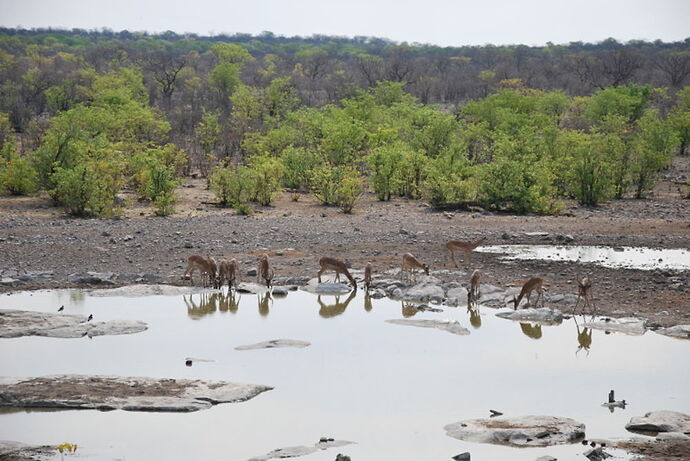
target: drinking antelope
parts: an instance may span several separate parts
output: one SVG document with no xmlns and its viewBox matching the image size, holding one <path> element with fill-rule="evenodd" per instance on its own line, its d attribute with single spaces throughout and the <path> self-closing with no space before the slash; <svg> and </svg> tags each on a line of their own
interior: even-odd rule
<svg viewBox="0 0 690 461">
<path fill-rule="evenodd" d="M 219 266 L 217 288 L 221 288 L 226 281 L 228 284 L 228 288 L 231 289 L 236 286 L 239 269 L 238 263 L 236 259 L 232 258 L 231 260 L 222 260 Z"/>
<path fill-rule="evenodd" d="M 582 279 L 578 279 L 578 296 L 576 304 L 573 310 L 573 314 L 578 307 L 581 299 L 585 300 L 584 301 L 584 307 L 587 308 L 591 306 L 596 311 L 592 295 L 592 281 L 587 277 Z"/>
<path fill-rule="evenodd" d="M 260 259 L 257 271 L 257 276 L 259 281 L 263 280 L 266 284 L 267 288 L 270 288 L 274 273 L 272 266 L 271 266 L 269 258 L 267 254 L 263 254 Z"/>
<path fill-rule="evenodd" d="M 415 269 L 420 269 L 427 275 L 429 275 L 429 265 L 422 263 L 410 253 L 405 253 L 402 257 L 402 262 L 401 275 L 408 271 L 413 277 Z"/>
<path fill-rule="evenodd" d="M 368 262 L 365 268 L 364 275 L 364 280 L 365 288 L 367 292 L 369 291 L 372 279 L 372 266 L 370 262 Z"/>
<path fill-rule="evenodd" d="M 193 285 L 193 272 L 198 269 L 201 274 L 202 280 L 202 285 L 205 286 L 208 279 L 212 284 L 215 282 L 217 267 L 214 259 L 210 257 L 206 258 L 200 255 L 196 254 L 188 257 L 188 265 L 182 278 L 189 276 L 191 285 Z"/>
<path fill-rule="evenodd" d="M 470 287 L 466 290 L 468 290 L 468 302 L 471 303 L 474 301 L 478 301 L 480 297 L 480 289 L 479 291 L 480 280 L 483 274 L 480 270 L 475 270 L 472 274 L 470 281 Z"/>
<path fill-rule="evenodd" d="M 539 277 L 533 277 L 524 284 L 518 297 L 513 299 L 514 305 L 514 309 L 517 309 L 518 306 L 523 297 L 527 296 L 527 302 L 529 306 L 531 303 L 531 293 L 535 290 L 537 291 L 538 295 L 535 305 L 539 302 L 540 298 L 542 301 L 542 307 L 544 302 L 543 300 L 544 280 Z"/>
<path fill-rule="evenodd" d="M 336 276 L 335 281 L 339 282 L 339 278 L 341 273 L 345 275 L 351 283 L 356 291 L 357 289 L 357 284 L 355 280 L 350 273 L 346 265 L 341 261 L 334 258 L 328 257 L 322 257 L 319 261 L 320 269 L 317 276 L 320 284 L 321 282 L 321 275 L 327 270 L 331 270 L 336 272 Z"/>
</svg>

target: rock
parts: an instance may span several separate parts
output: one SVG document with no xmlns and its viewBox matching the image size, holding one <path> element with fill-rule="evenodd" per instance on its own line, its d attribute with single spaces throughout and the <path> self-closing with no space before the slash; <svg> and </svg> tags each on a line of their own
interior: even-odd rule
<svg viewBox="0 0 690 461">
<path fill-rule="evenodd" d="M 585 457 L 589 459 L 594 461 L 599 460 L 603 460 L 608 458 L 612 456 L 604 451 L 603 447 L 598 447 L 587 451 L 584 454 Z"/>
<path fill-rule="evenodd" d="M 10 277 L 3 277 L 1 278 L 0 279 L 0 286 L 15 286 L 21 284 L 22 282 L 21 280 L 12 278 Z"/>
<path fill-rule="evenodd" d="M 496 314 L 497 317 L 503 318 L 516 321 L 527 321 L 532 323 L 547 324 L 558 324 L 562 322 L 563 318 L 562 312 L 556 309 L 542 308 L 532 309 L 534 308 L 526 308 L 528 309 L 523 309 L 506 312 L 501 312 Z"/>
<path fill-rule="evenodd" d="M 549 455 L 543 455 L 545 456 L 541 456 L 534 461 L 557 461 L 557 458 L 554 457 Z"/>
<path fill-rule="evenodd" d="M 275 286 L 271 288 L 271 294 L 275 296 L 287 296 L 289 291 L 289 287 L 277 287 Z"/>
<path fill-rule="evenodd" d="M 312 344 L 306 341 L 286 339 L 277 339 L 258 343 L 250 345 L 244 345 L 235 347 L 235 349 L 240 351 L 249 350 L 292 347 L 293 348 L 303 348 L 307 347 Z"/>
<path fill-rule="evenodd" d="M 350 456 L 345 455 L 339 454 L 336 456 L 335 461 L 351 461 L 351 460 Z"/>
<path fill-rule="evenodd" d="M 452 457 L 453 460 L 458 461 L 470 461 L 471 459 L 471 455 L 469 452 L 465 452 L 460 454 L 459 454 Z"/>
<path fill-rule="evenodd" d="M 625 427 L 628 430 L 634 432 L 652 433 L 667 432 L 677 432 L 690 434 L 690 415 L 673 411 L 655 411 L 647 413 L 641 417 L 633 417 Z"/>
<path fill-rule="evenodd" d="M 237 285 L 237 291 L 242 293 L 261 294 L 268 292 L 269 288 L 264 284 L 260 284 L 252 282 L 242 282 Z"/>
<path fill-rule="evenodd" d="M 257 269 L 255 268 L 251 268 L 253 269 L 248 269 L 245 273 L 246 276 L 256 277 L 257 275 Z"/>
<path fill-rule="evenodd" d="M 154 296 L 175 296 L 196 294 L 203 293 L 220 292 L 210 288 L 191 286 L 177 286 L 171 285 L 158 284 L 154 285 L 132 285 L 107 289 L 99 289 L 88 291 L 89 296 L 98 297 L 131 297 Z"/>
<path fill-rule="evenodd" d="M 571 443 L 577 442 L 584 437 L 585 425 L 569 418 L 549 416 L 523 416 L 525 417 L 481 419 L 467 420 L 449 424 L 444 427 L 448 436 L 462 440 L 473 442 L 499 444 L 517 446 L 546 446 Z"/>
<path fill-rule="evenodd" d="M 18 276 L 18 279 L 24 282 L 34 281 L 39 280 L 51 280 L 54 276 L 54 271 L 27 271 L 26 273 Z"/>
<path fill-rule="evenodd" d="M 630 335 L 643 335 L 646 331 L 646 324 L 647 320 L 642 318 L 629 317 L 619 318 L 618 319 L 606 317 L 602 317 L 590 322 L 586 322 L 582 325 L 585 327 L 613 332 L 618 332 Z"/>
<path fill-rule="evenodd" d="M 41 460 L 54 459 L 56 451 L 56 447 L 47 445 L 37 446 L 39 445 L 28 445 L 20 442 L 0 440 L 0 459 L 15 460 Z"/>
<path fill-rule="evenodd" d="M 677 440 L 690 440 L 690 435 L 685 434 L 680 432 L 664 432 L 662 433 L 658 433 L 656 437 L 656 441 Z"/>
<path fill-rule="evenodd" d="M 403 295 L 403 299 L 411 301 L 416 301 L 441 303 L 445 297 L 445 293 L 442 287 L 438 285 L 438 283 L 434 281 L 425 281 L 406 290 Z"/>
<path fill-rule="evenodd" d="M 656 330 L 656 333 L 668 336 L 685 339 L 690 339 L 690 325 L 677 325 L 672 327 L 667 328 L 663 328 Z"/>
<path fill-rule="evenodd" d="M 459 335 L 469 335 L 470 331 L 462 326 L 456 321 L 447 319 L 445 320 L 436 320 L 426 319 L 422 320 L 410 319 L 390 319 L 385 321 L 388 323 L 400 325 L 413 326 L 425 328 L 434 328 L 454 334 Z"/>
<path fill-rule="evenodd" d="M 339 447 L 353 444 L 353 442 L 330 439 L 325 442 L 320 441 L 312 446 L 297 446 L 281 448 L 272 451 L 262 456 L 252 458 L 248 461 L 267 461 L 274 458 L 278 459 L 298 457 L 308 455 L 316 452 L 320 450 L 324 450 L 330 448 Z M 350 458 L 346 457 L 344 458 L 339 458 L 342 460 Z M 343 456 L 339 454 L 338 456 Z"/>
<path fill-rule="evenodd" d="M 100 410 L 153 411 L 187 412 L 210 408 L 212 405 L 245 401 L 274 388 L 266 386 L 216 381 L 107 376 L 97 375 L 55 375 L 33 378 L 18 378 L 0 377 L 0 393 L 3 397 L 0 401 L 0 406 L 26 408 L 96 409 Z"/>
<path fill-rule="evenodd" d="M 41 312 L 1 309 L 0 314 L 0 338 L 13 338 L 27 336 L 37 336 L 61 338 L 79 338 L 87 335 L 91 337 L 96 336 L 129 334 L 141 332 L 147 330 L 147 324 L 141 321 L 127 320 L 115 320 L 91 323 L 87 322 L 87 317 L 80 315 L 73 315 L 57 313 L 45 313 Z"/>
<path fill-rule="evenodd" d="M 110 272 L 102 273 L 92 272 L 88 272 L 84 274 L 75 273 L 68 275 L 67 279 L 70 283 L 85 284 L 89 285 L 104 284 L 113 284 L 117 277 L 114 273 Z"/>
<path fill-rule="evenodd" d="M 372 291 L 371 291 L 369 295 L 371 298 L 376 299 L 380 299 L 385 297 L 386 295 L 386 293 L 381 289 L 376 289 Z"/>
<path fill-rule="evenodd" d="M 349 293 L 352 289 L 347 285 L 343 283 L 318 283 L 317 279 L 312 279 L 307 285 L 300 287 L 305 291 L 315 294 L 328 295 L 339 295 Z"/>
</svg>

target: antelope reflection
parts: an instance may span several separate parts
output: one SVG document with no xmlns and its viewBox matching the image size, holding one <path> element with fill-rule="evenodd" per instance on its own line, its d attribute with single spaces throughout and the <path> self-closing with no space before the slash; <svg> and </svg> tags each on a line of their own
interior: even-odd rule
<svg viewBox="0 0 690 461">
<path fill-rule="evenodd" d="M 482 322 L 478 306 L 473 308 L 472 304 L 467 304 L 467 313 L 469 314 L 469 318 L 470 324 L 476 329 L 480 329 Z"/>
<path fill-rule="evenodd" d="M 259 314 L 263 317 L 268 316 L 271 306 L 272 308 L 273 300 L 270 291 L 265 292 L 261 294 L 257 293 L 258 307 Z"/>
<path fill-rule="evenodd" d="M 586 355 L 589 356 L 590 349 L 592 342 L 592 328 L 583 327 L 581 328 L 577 321 L 577 317 L 575 315 L 573 318 L 576 326 L 577 334 L 578 347 L 575 353 L 576 357 L 580 351 L 584 349 L 586 351 Z M 587 321 L 583 314 L 583 322 Z"/>
<path fill-rule="evenodd" d="M 412 302 L 406 301 L 402 301 L 402 314 L 404 318 L 408 318 L 412 317 L 418 313 L 419 311 L 418 305 Z"/>
<path fill-rule="evenodd" d="M 194 300 L 194 295 L 183 295 L 183 299 L 186 305 L 188 316 L 193 319 L 199 319 L 207 315 L 212 314 L 217 311 L 237 313 L 239 306 L 240 296 L 229 290 L 227 293 L 220 292 L 208 293 L 200 293 L 198 302 Z"/>
<path fill-rule="evenodd" d="M 349 294 L 347 298 L 344 302 L 340 303 L 340 295 L 335 296 L 335 304 L 325 304 L 321 299 L 321 295 L 317 295 L 317 303 L 320 305 L 319 314 L 321 317 L 328 318 L 334 317 L 340 315 L 345 312 L 350 302 L 355 298 L 356 294 L 356 290 L 352 290 Z"/>
<path fill-rule="evenodd" d="M 542 336 L 542 328 L 541 324 L 520 323 L 520 327 L 523 333 L 527 336 L 533 339 L 540 339 Z"/>
<path fill-rule="evenodd" d="M 371 312 L 373 308 L 371 297 L 368 292 L 369 291 L 366 291 L 364 297 L 364 308 L 366 312 Z"/>
</svg>

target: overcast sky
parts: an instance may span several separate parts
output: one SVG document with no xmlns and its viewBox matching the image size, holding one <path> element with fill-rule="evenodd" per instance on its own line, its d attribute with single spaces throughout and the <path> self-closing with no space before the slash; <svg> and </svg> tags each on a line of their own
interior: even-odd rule
<svg viewBox="0 0 690 461">
<path fill-rule="evenodd" d="M 547 42 L 566 43 L 573 41 L 597 42 L 609 37 L 622 41 L 634 39 L 676 41 L 690 37 L 690 0 L 373 0 L 141 0 L 0 0 L 0 25 L 7 27 L 43 27 L 96 29 L 106 27 L 115 30 L 159 32 L 169 30 L 180 33 L 193 32 L 202 35 L 245 33 L 257 34 L 265 30 L 284 36 L 321 34 L 347 36 L 363 35 L 387 38 L 392 40 L 447 45 L 515 44 L 540 45 Z"/>
</svg>

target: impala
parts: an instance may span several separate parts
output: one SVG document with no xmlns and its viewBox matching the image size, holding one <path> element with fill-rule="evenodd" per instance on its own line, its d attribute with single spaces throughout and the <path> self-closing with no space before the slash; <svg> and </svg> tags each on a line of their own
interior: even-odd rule
<svg viewBox="0 0 690 461">
<path fill-rule="evenodd" d="M 201 274 L 202 280 L 202 285 L 205 286 L 208 279 L 212 284 L 215 282 L 217 267 L 214 259 L 210 257 L 206 258 L 200 255 L 196 254 L 188 257 L 188 265 L 182 278 L 189 276 L 191 285 L 193 285 L 193 272 L 198 269 Z"/>
<path fill-rule="evenodd" d="M 486 241 L 486 237 L 484 237 L 474 242 L 469 242 L 457 240 L 451 240 L 446 243 L 446 247 L 449 251 L 453 262 L 456 268 L 459 267 L 455 258 L 455 251 L 460 250 L 464 253 L 466 262 L 468 263 L 468 267 L 472 266 L 471 265 L 471 257 L 472 253 L 476 248 L 480 246 Z"/>
<path fill-rule="evenodd" d="M 340 273 L 346 276 L 353 286 L 356 291 L 357 287 L 357 284 L 354 278 L 353 278 L 344 262 L 330 257 L 322 257 L 319 261 L 320 269 L 317 276 L 320 284 L 321 282 L 321 275 L 327 270 L 331 270 L 335 272 L 336 276 L 335 281 L 339 282 Z"/>
<path fill-rule="evenodd" d="M 537 291 L 538 295 L 535 305 L 538 304 L 539 300 L 542 299 L 542 307 L 543 303 L 544 280 L 539 277 L 533 277 L 526 282 L 525 282 L 518 297 L 513 299 L 514 305 L 514 309 L 517 309 L 518 306 L 523 297 L 527 296 L 527 302 L 529 306 L 530 304 L 531 293 L 535 290 Z"/>
</svg>

